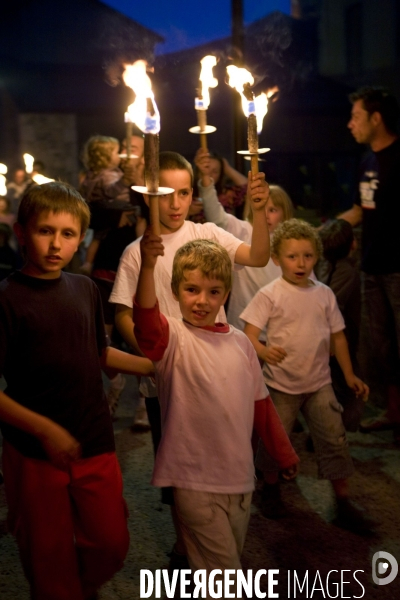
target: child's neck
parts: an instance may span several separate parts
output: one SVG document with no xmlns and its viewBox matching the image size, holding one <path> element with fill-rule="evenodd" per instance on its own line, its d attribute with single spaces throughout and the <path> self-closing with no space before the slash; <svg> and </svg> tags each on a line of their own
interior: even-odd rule
<svg viewBox="0 0 400 600">
<path fill-rule="evenodd" d="M 173 229 L 166 226 L 161 222 L 159 223 L 160 229 L 160 235 L 170 235 L 178 232 L 184 225 L 185 221 L 177 228 L 173 228 Z"/>
<path fill-rule="evenodd" d="M 30 265 L 27 264 L 22 267 L 21 272 L 26 275 L 30 277 L 48 280 L 57 279 L 61 277 L 61 269 L 53 272 L 42 272 L 36 269 L 32 269 Z"/>
</svg>

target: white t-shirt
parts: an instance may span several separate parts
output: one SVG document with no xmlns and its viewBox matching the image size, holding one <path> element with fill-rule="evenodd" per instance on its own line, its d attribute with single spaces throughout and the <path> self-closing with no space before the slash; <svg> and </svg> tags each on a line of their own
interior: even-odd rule
<svg viewBox="0 0 400 600">
<path fill-rule="evenodd" d="M 152 481 L 154 485 L 163 487 L 167 486 L 225 494 L 247 493 L 254 489 L 254 472 L 251 439 L 254 416 L 254 402 L 266 398 L 268 394 L 254 348 L 244 333 L 230 326 L 228 332 L 222 333 L 195 327 L 179 319 L 169 318 L 169 343 L 162 359 L 155 362 L 156 379 L 163 384 L 158 386 L 163 428 L 163 435 L 157 452 Z"/>
<path fill-rule="evenodd" d="M 174 299 L 171 289 L 172 265 L 176 251 L 187 242 L 196 239 L 206 239 L 218 242 L 227 250 L 233 265 L 237 249 L 243 242 L 212 223 L 198 224 L 186 220 L 181 228 L 174 233 L 161 235 L 165 255 L 158 257 L 154 273 L 156 293 L 161 311 L 164 315 L 182 318 L 178 302 Z M 140 237 L 125 248 L 120 261 L 114 285 L 109 301 L 131 307 L 133 306 L 133 297 L 136 291 L 141 264 L 140 245 Z M 157 395 L 155 387 L 148 378 L 142 378 L 140 390 L 147 397 L 153 397 Z M 221 308 L 216 320 L 220 322 L 226 322 L 225 310 Z"/>
<path fill-rule="evenodd" d="M 263 372 L 267 385 L 290 394 L 296 394 L 312 392 L 331 382 L 329 363 L 331 334 L 343 330 L 345 326 L 343 318 L 337 305 L 336 297 L 330 288 L 320 282 L 311 280 L 312 284 L 306 288 L 290 284 L 281 277 L 260 290 L 240 316 L 243 320 L 261 329 L 267 326 L 267 345 L 283 347 L 288 352 L 284 360 L 276 366 L 264 363 Z"/>
</svg>

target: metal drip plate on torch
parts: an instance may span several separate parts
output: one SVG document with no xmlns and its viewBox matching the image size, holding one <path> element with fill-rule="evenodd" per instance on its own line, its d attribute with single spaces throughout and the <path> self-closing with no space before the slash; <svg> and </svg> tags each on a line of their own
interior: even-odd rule
<svg viewBox="0 0 400 600">
<path fill-rule="evenodd" d="M 129 157 L 128 156 L 127 153 L 120 153 L 119 156 L 121 159 L 125 159 Z M 139 158 L 139 156 L 134 154 L 130 154 L 130 157 L 128 158 Z"/>
<path fill-rule="evenodd" d="M 148 195 L 155 196 L 167 195 L 176 191 L 172 188 L 166 187 L 159 187 L 157 191 L 155 192 L 150 192 L 146 186 L 131 186 L 131 189 L 137 192 Z"/>
<path fill-rule="evenodd" d="M 249 155 L 245 155 L 244 158 L 244 160 L 250 161 L 251 160 L 251 156 Z M 258 162 L 266 162 L 266 160 L 262 158 L 258 158 Z"/>
<path fill-rule="evenodd" d="M 255 156 L 259 154 L 263 154 L 269 152 L 270 150 L 270 148 L 262 148 L 255 152 L 251 152 L 247 150 L 241 150 L 237 151 L 238 154 L 250 156 Z"/>
<path fill-rule="evenodd" d="M 195 126 L 190 128 L 189 131 L 190 132 L 196 134 L 207 134 L 212 133 L 216 131 L 216 127 L 210 125 L 206 125 L 204 129 L 202 131 L 200 127 L 201 126 Z"/>
</svg>

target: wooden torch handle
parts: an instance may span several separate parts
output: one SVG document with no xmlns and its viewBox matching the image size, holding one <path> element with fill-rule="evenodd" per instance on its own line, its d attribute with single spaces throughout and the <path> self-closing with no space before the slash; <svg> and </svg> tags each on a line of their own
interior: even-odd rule
<svg viewBox="0 0 400 600">
<path fill-rule="evenodd" d="M 197 113 L 198 119 L 198 123 L 200 130 L 200 145 L 202 149 L 207 150 L 207 136 L 205 133 L 201 133 L 206 130 L 207 120 L 206 110 L 198 110 Z"/>
<path fill-rule="evenodd" d="M 252 175 L 258 174 L 258 154 L 253 154 L 258 152 L 258 144 L 257 125 L 256 116 L 252 113 L 248 118 L 248 148 L 251 155 L 251 169 Z"/>
<path fill-rule="evenodd" d="M 258 174 L 259 170 L 258 155 L 251 155 L 251 169 L 252 175 Z"/>
<path fill-rule="evenodd" d="M 154 235 L 160 236 L 160 232 L 159 209 L 159 205 L 158 196 L 150 195 L 149 196 L 150 223 L 151 228 Z"/>
</svg>

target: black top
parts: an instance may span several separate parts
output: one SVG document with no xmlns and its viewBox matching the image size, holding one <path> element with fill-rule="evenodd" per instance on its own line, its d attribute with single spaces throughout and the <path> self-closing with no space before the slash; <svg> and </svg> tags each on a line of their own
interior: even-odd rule
<svg viewBox="0 0 400 600">
<path fill-rule="evenodd" d="M 384 274 L 400 272 L 400 266 L 399 235 L 398 231 L 400 220 L 400 188 L 399 184 L 400 162 L 400 139 L 378 152 L 371 152 L 361 164 L 359 190 L 356 202 L 363 210 L 362 252 L 362 270 L 371 274 Z"/>
<path fill-rule="evenodd" d="M 48 280 L 30 277 L 18 271 L 0 283 L 0 373 L 4 375 L 7 383 L 6 394 L 24 406 L 53 420 L 68 430 L 82 444 L 82 456 L 85 458 L 115 450 L 111 419 L 103 387 L 99 356 L 107 344 L 101 302 L 97 287 L 88 277 L 61 272 L 60 278 Z M 1 422 L 3 437 L 25 456 L 42 459 L 47 457 L 38 439 L 6 424 Z"/>
</svg>

